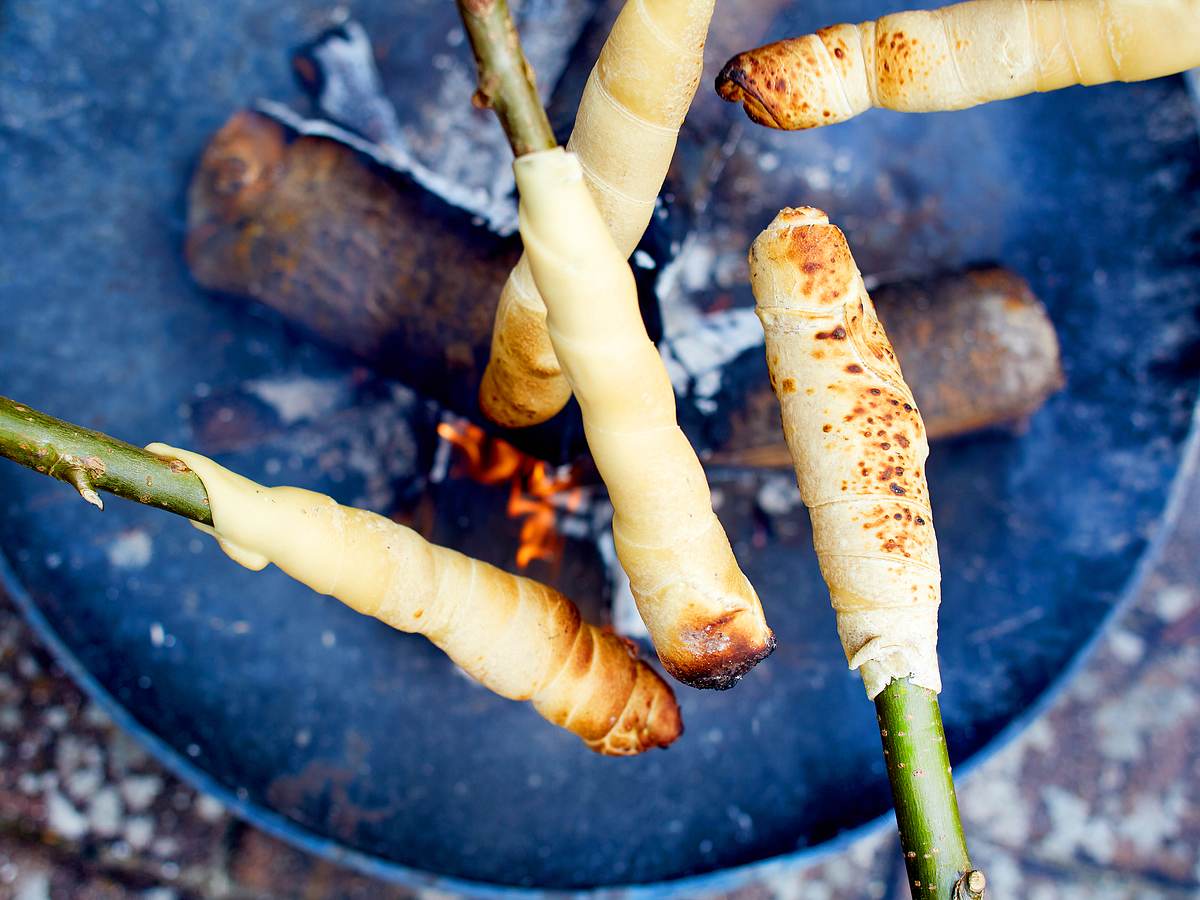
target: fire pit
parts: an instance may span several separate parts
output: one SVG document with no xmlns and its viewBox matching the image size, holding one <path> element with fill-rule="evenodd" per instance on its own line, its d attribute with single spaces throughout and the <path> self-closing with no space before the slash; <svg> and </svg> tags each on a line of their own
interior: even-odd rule
<svg viewBox="0 0 1200 900">
<path fill-rule="evenodd" d="M 690 435 L 704 435 L 718 512 L 779 636 L 779 650 L 730 694 L 677 689 L 688 731 L 671 750 L 621 762 L 590 756 L 527 709 L 478 689 L 433 648 L 306 591 L 276 572 L 251 576 L 175 520 L 115 500 L 101 519 L 53 483 L 9 466 L 1 469 L 3 582 L 69 668 L 117 718 L 177 769 L 254 820 L 303 845 L 405 882 L 569 889 L 705 878 L 775 858 L 797 859 L 880 816 L 890 802 L 876 735 L 855 674 L 846 671 L 791 476 L 728 450 L 736 416 L 765 377 L 760 347 L 739 337 L 737 312 L 753 306 L 743 268 L 747 242 L 783 202 L 836 208 L 866 273 L 884 283 L 997 262 L 1021 274 L 1047 306 L 1061 345 L 1067 385 L 1019 429 L 963 436 L 937 444 L 929 466 L 946 574 L 941 640 L 947 736 L 963 763 L 1037 707 L 1117 605 L 1159 530 L 1196 400 L 1200 156 L 1192 104 L 1181 79 L 1032 97 L 940 118 L 876 114 L 802 138 L 749 130 L 703 91 L 685 131 L 661 218 L 641 250 L 647 312 L 657 319 Z M 402 519 L 436 541 L 569 589 L 588 615 L 623 627 L 611 556 L 607 505 L 568 415 L 534 437 L 484 433 L 431 362 L 407 382 L 385 378 L 371 348 L 347 346 L 265 306 L 274 285 L 204 291 L 187 270 L 184 190 L 208 141 L 235 111 L 265 96 L 297 112 L 291 127 L 322 120 L 288 67 L 287 54 L 328 24 L 317 1 L 227 0 L 203 5 L 55 7 L 42 28 L 19 16 L 0 24 L 0 57 L 26 77 L 7 84 L 0 144 L 6 193 L 0 261 L 0 366 L 4 391 L 57 414 L 137 440 L 188 444 L 263 482 L 300 484 Z M 351 152 L 375 167 L 410 166 L 432 230 L 451 215 L 479 257 L 432 259 L 447 270 L 478 266 L 504 248 L 512 213 L 506 152 L 494 123 L 466 108 L 472 77 L 452 8 L 357 3 L 395 113 L 342 111 L 342 125 L 364 129 Z M 581 82 L 566 51 L 594 40 L 593 4 L 546 0 L 522 5 L 527 44 L 558 109 L 570 109 Z M 867 0 L 782 11 L 771 36 L 883 10 Z M 731 6 L 708 58 L 752 39 Z M 314 45 L 301 72 L 318 90 L 333 76 Z M 463 311 L 491 310 L 494 292 L 462 297 Z M 353 266 L 326 271 L 355 289 Z"/>
</svg>

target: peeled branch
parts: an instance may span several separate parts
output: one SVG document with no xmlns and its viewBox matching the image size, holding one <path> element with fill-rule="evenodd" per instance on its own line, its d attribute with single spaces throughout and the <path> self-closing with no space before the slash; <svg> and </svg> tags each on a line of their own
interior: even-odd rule
<svg viewBox="0 0 1200 900">
<path fill-rule="evenodd" d="M 756 239 L 750 251 L 750 276 L 765 334 L 768 366 L 781 407 L 784 431 L 803 500 L 810 511 L 815 548 L 837 617 L 837 628 L 850 666 L 859 670 L 872 700 L 892 681 L 910 677 L 912 683 L 937 692 L 941 687 L 936 651 L 940 569 L 924 467 L 928 451 L 924 424 L 842 233 L 818 209 L 784 209 Z"/>
<path fill-rule="evenodd" d="M 703 64 L 703 48 L 715 0 L 628 0 L 617 20 L 584 89 L 568 149 L 578 155 L 589 188 L 620 254 L 627 258 L 639 242 L 649 222 L 675 148 L 678 131 L 697 88 Z M 509 427 L 523 427 L 548 420 L 566 404 L 571 392 L 546 331 L 546 307 L 523 257 L 512 271 L 502 290 L 494 327 L 490 360 L 480 390 L 480 407 L 491 420 Z"/>
<path fill-rule="evenodd" d="M 532 275 L 547 305 L 549 335 L 570 385 L 580 403 L 586 435 L 596 465 L 607 486 L 614 509 L 613 531 L 617 554 L 630 579 L 634 597 L 663 665 L 677 678 L 696 687 L 728 688 L 775 647 L 755 590 L 738 567 L 723 528 L 714 513 L 704 471 L 676 421 L 674 394 L 662 359 L 648 337 L 638 307 L 634 279 L 623 252 L 614 243 L 590 193 L 578 157 L 558 149 L 519 157 L 514 165 L 520 197 L 520 229 Z"/>
<path fill-rule="evenodd" d="M 973 0 L 935 10 L 899 12 L 857 25 L 841 24 L 738 54 L 725 65 L 715 83 L 719 94 L 729 102 L 742 102 L 749 117 L 759 124 L 786 130 L 806 129 L 845 121 L 873 107 L 913 112 L 963 109 L 983 103 L 1077 85 L 1140 81 L 1176 73 L 1200 65 L 1200 0 Z"/>
</svg>

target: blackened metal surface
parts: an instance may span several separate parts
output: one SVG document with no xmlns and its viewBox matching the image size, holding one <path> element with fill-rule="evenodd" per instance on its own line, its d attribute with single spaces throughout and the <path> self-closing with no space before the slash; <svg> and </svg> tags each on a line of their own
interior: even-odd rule
<svg viewBox="0 0 1200 900">
<path fill-rule="evenodd" d="M 889 801 L 872 715 L 856 676 L 846 673 L 808 541 L 808 523 L 784 475 L 757 482 L 742 472 L 718 481 L 722 515 L 780 639 L 778 652 L 729 693 L 679 691 L 688 732 L 672 750 L 628 761 L 596 758 L 523 706 L 496 699 L 459 676 L 435 649 L 299 588 L 277 572 L 247 573 L 177 519 L 114 500 L 101 516 L 61 485 L 9 466 L 0 469 L 0 542 L 11 570 L 61 646 L 180 764 L 329 853 L 351 847 L 397 878 L 423 872 L 501 884 L 570 887 L 654 881 L 713 871 L 807 848 L 882 812 Z M 784 204 L 821 204 L 844 226 L 867 272 L 915 274 L 991 258 L 1022 272 L 1049 306 L 1061 336 L 1069 387 L 1035 416 L 1024 436 L 976 438 L 941 448 L 929 471 L 945 567 L 943 710 L 956 761 L 970 756 L 1046 689 L 1117 602 L 1159 521 L 1196 394 L 1200 156 L 1183 83 L 1176 80 L 1049 94 L 954 114 L 914 117 L 875 112 L 840 127 L 798 136 L 741 129 L 721 174 L 674 272 L 679 288 L 710 310 L 750 304 L 741 262 L 750 237 Z M 325 7 L 314 0 L 63 4 L 13 0 L 0 13 L 0 374 L 5 394 L 126 438 L 221 449 L 220 459 L 253 477 L 326 490 L 341 500 L 404 513 L 423 494 L 435 412 L 408 390 L 376 381 L 347 360 L 296 341 L 275 317 L 203 295 L 188 280 L 182 259 L 183 189 L 196 153 L 230 112 L 259 96 L 295 101 L 286 52 L 320 29 Z M 418 138 L 435 114 L 419 104 L 450 82 L 427 63 L 431 46 L 457 66 L 449 4 L 363 2 L 354 7 L 397 70 L 412 63 L 399 117 Z M 769 37 L 884 12 L 883 2 L 806 3 Z M 664 328 L 691 312 L 666 297 Z"/>
</svg>

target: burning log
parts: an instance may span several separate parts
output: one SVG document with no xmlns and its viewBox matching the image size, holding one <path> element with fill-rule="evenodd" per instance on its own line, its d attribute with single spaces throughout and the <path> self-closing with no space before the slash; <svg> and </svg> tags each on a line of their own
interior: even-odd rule
<svg viewBox="0 0 1200 900">
<path fill-rule="evenodd" d="M 519 257 L 520 244 L 473 223 L 470 214 L 333 139 L 297 135 L 263 114 L 248 111 L 235 114 L 208 145 L 190 187 L 186 256 L 194 277 L 206 288 L 251 297 L 279 311 L 333 345 L 379 365 L 389 375 L 465 414 L 475 415 L 477 391 L 487 359 L 493 312 L 489 304 L 464 301 L 497 284 Z"/>
<path fill-rule="evenodd" d="M 1063 386 L 1059 344 L 1046 310 L 1021 277 L 1003 268 L 991 267 L 944 275 L 925 282 L 898 282 L 874 290 L 875 306 L 922 413 L 930 441 L 1023 422 Z M 707 462 L 718 464 L 788 468 L 793 464 L 781 432 L 778 403 L 769 383 L 758 382 L 748 390 L 729 417 L 729 435 Z"/>
<path fill-rule="evenodd" d="M 519 255 L 519 242 L 478 225 L 467 213 L 339 141 L 299 135 L 259 112 L 234 114 L 206 149 L 191 185 L 187 258 L 194 276 L 204 287 L 255 299 L 326 340 L 459 413 L 480 422 L 476 399 L 491 341 L 492 310 L 476 301 L 501 284 Z M 1043 306 L 1019 277 L 998 268 L 879 289 L 878 307 L 934 438 L 969 432 L 1030 415 L 1061 385 L 1057 341 Z M 760 358 L 752 351 L 729 366 L 753 366 L 737 381 L 746 386 L 729 416 L 718 423 L 694 409 L 695 400 L 679 396 L 681 424 L 696 447 L 718 454 L 709 461 L 751 465 L 789 465 L 779 432 L 778 412 Z M 506 433 L 505 438 L 520 449 L 552 462 L 573 458 L 585 449 L 576 411 L 571 410 L 543 426 Z"/>
</svg>

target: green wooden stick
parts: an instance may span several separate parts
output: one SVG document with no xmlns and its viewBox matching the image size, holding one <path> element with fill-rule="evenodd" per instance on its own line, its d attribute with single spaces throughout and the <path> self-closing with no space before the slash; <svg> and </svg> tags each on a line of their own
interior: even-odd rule
<svg viewBox="0 0 1200 900">
<path fill-rule="evenodd" d="M 166 510 L 204 524 L 213 524 L 207 493 L 199 477 L 178 460 L 163 459 L 145 450 L 103 434 L 57 419 L 0 395 L 0 455 L 42 473 L 71 484 L 84 500 L 102 510 L 104 505 L 97 492 L 104 491 L 144 504 Z"/>
<path fill-rule="evenodd" d="M 960 818 L 937 695 L 905 679 L 893 681 L 875 698 L 877 716 L 911 894 L 915 900 L 982 900 L 987 881 L 982 871 L 972 869 Z"/>
<path fill-rule="evenodd" d="M 509 13 L 507 0 L 456 0 L 475 58 L 478 70 L 478 89 L 472 101 L 479 107 L 493 109 L 500 121 L 516 156 L 554 148 L 557 143 L 536 88 L 535 75 L 524 54 L 517 31 Z"/>
</svg>

